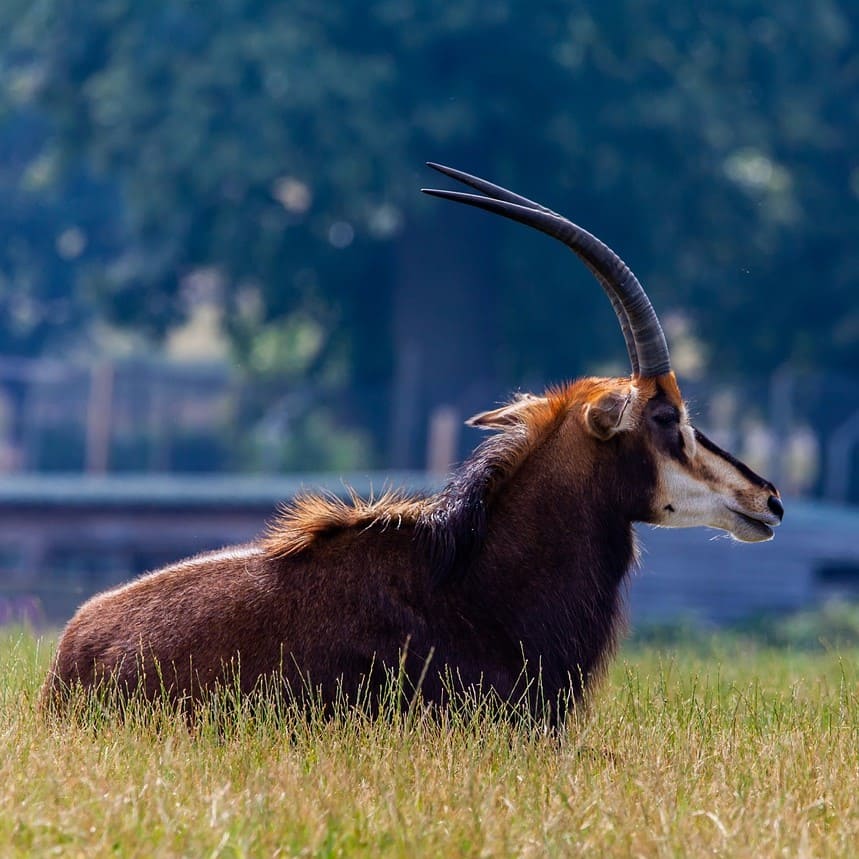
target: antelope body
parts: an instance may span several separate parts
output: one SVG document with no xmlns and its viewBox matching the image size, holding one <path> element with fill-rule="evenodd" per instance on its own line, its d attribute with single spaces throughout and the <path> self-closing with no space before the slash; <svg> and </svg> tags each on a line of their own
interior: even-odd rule
<svg viewBox="0 0 859 859">
<path fill-rule="evenodd" d="M 622 615 L 621 583 L 635 561 L 634 522 L 680 527 L 700 525 L 722 529 L 742 541 L 768 540 L 784 512 L 776 488 L 690 426 L 659 322 L 641 285 L 621 260 L 595 237 L 544 207 L 467 173 L 430 165 L 482 193 L 429 192 L 515 219 L 562 240 L 587 264 L 608 295 L 618 316 L 633 368 L 629 378 L 584 378 L 538 395 L 519 396 L 505 406 L 476 416 L 469 423 L 494 432 L 457 471 L 439 494 L 422 497 L 393 493 L 365 501 L 304 495 L 285 508 L 257 543 L 185 560 L 85 602 L 66 627 L 43 691 L 43 704 L 60 707 L 72 686 L 96 687 L 108 679 L 153 698 L 163 695 L 194 705 L 237 670 L 241 691 L 250 694 L 264 682 L 282 683 L 291 693 L 311 687 L 327 702 L 378 682 L 380 669 L 401 666 L 408 681 L 429 701 L 443 703 L 450 691 L 444 673 L 463 688 L 525 703 L 535 715 L 545 705 L 553 722 L 599 672 L 614 647 Z"/>
</svg>

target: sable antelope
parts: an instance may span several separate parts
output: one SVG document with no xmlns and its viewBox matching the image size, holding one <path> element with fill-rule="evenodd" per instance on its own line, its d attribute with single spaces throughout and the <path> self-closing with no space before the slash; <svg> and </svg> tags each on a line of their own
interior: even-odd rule
<svg viewBox="0 0 859 859">
<path fill-rule="evenodd" d="M 70 686 L 96 687 L 108 677 L 153 699 L 162 694 L 193 706 L 240 664 L 238 683 L 245 694 L 272 680 L 291 693 L 308 685 L 329 702 L 338 694 L 350 696 L 378 676 L 377 668 L 399 666 L 427 701 L 443 703 L 449 691 L 441 676 L 446 670 L 463 689 L 487 691 L 505 701 L 523 700 L 533 713 L 546 702 L 552 722 L 562 718 L 565 707 L 600 670 L 613 649 L 622 612 L 620 585 L 635 559 L 634 521 L 670 527 L 710 526 L 749 542 L 770 539 L 784 512 L 777 489 L 691 426 L 671 365 L 663 331 L 642 285 L 616 254 L 588 232 L 538 204 L 469 174 L 433 164 L 429 165 L 481 193 L 426 190 L 428 194 L 482 208 L 545 232 L 571 248 L 593 273 L 615 307 L 633 371 L 624 378 L 585 378 L 474 416 L 468 423 L 497 433 L 482 443 L 438 494 L 420 497 L 390 492 L 377 499 L 344 501 L 307 493 L 291 502 L 256 543 L 186 560 L 97 596 L 82 606 L 65 630 L 42 695 L 44 704 L 61 705 Z"/>
</svg>

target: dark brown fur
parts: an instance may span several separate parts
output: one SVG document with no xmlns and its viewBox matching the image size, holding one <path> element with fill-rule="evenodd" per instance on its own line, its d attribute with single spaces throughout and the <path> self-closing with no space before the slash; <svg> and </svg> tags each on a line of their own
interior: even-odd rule
<svg viewBox="0 0 859 859">
<path fill-rule="evenodd" d="M 75 683 L 91 688 L 108 676 L 155 699 L 162 694 L 194 703 L 226 677 L 230 666 L 239 663 L 241 690 L 249 693 L 266 677 L 285 682 L 294 695 L 308 683 L 331 702 L 340 689 L 352 699 L 374 669 L 397 666 L 406 647 L 406 681 L 416 686 L 432 654 L 422 685 L 423 698 L 443 704 L 448 693 L 440 675 L 448 669 L 463 688 L 490 690 L 506 702 L 525 698 L 531 711 L 558 720 L 570 695 L 579 695 L 612 653 L 621 616 L 621 582 L 635 559 L 632 522 L 650 519 L 656 472 L 654 447 L 643 416 L 657 399 L 680 402 L 673 378 L 638 381 L 639 396 L 624 419 L 639 430 L 620 432 L 605 441 L 597 438 L 585 419 L 590 405 L 598 425 L 600 402 L 612 409 L 630 380 L 584 379 L 539 398 L 523 398 L 485 422 L 502 430 L 482 444 L 439 494 L 421 499 L 392 493 L 369 501 L 302 496 L 284 510 L 256 545 L 188 560 L 89 600 L 67 625 L 42 696 L 45 703 L 58 703 Z"/>
</svg>

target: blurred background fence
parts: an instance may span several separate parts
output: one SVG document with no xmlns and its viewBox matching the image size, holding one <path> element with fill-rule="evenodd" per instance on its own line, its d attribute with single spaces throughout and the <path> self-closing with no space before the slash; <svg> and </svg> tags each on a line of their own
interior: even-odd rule
<svg viewBox="0 0 859 859">
<path fill-rule="evenodd" d="M 49 359 L 6 358 L 0 358 L 0 472 L 166 473 L 267 473 L 370 470 L 388 465 L 442 475 L 476 443 L 479 435 L 463 427 L 468 405 L 453 398 L 419 410 L 417 393 L 388 386 L 348 387 L 338 391 L 249 380 L 228 363 L 185 363 L 139 359 L 86 365 Z M 836 502 L 859 502 L 859 381 L 833 373 L 793 371 L 785 368 L 756 383 L 748 380 L 722 387 L 686 380 L 683 386 L 696 422 L 719 442 L 768 475 L 789 495 L 821 498 Z M 483 403 L 487 408 L 506 394 L 486 385 Z M 396 419 L 410 409 L 409 421 Z"/>
</svg>

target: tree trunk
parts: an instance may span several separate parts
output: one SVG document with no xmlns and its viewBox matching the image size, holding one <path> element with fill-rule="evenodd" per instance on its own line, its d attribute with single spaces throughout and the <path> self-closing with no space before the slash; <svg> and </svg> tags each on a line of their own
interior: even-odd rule
<svg viewBox="0 0 859 859">
<path fill-rule="evenodd" d="M 491 404 L 497 393 L 498 314 L 492 237 L 500 234 L 489 218 L 442 203 L 449 209 L 431 220 L 410 224 L 398 245 L 393 314 L 395 361 L 391 464 L 398 468 L 424 468 L 427 426 L 431 412 L 441 405 L 453 407 L 462 419 Z M 466 450 L 474 440 L 468 438 L 464 446 Z"/>
</svg>

